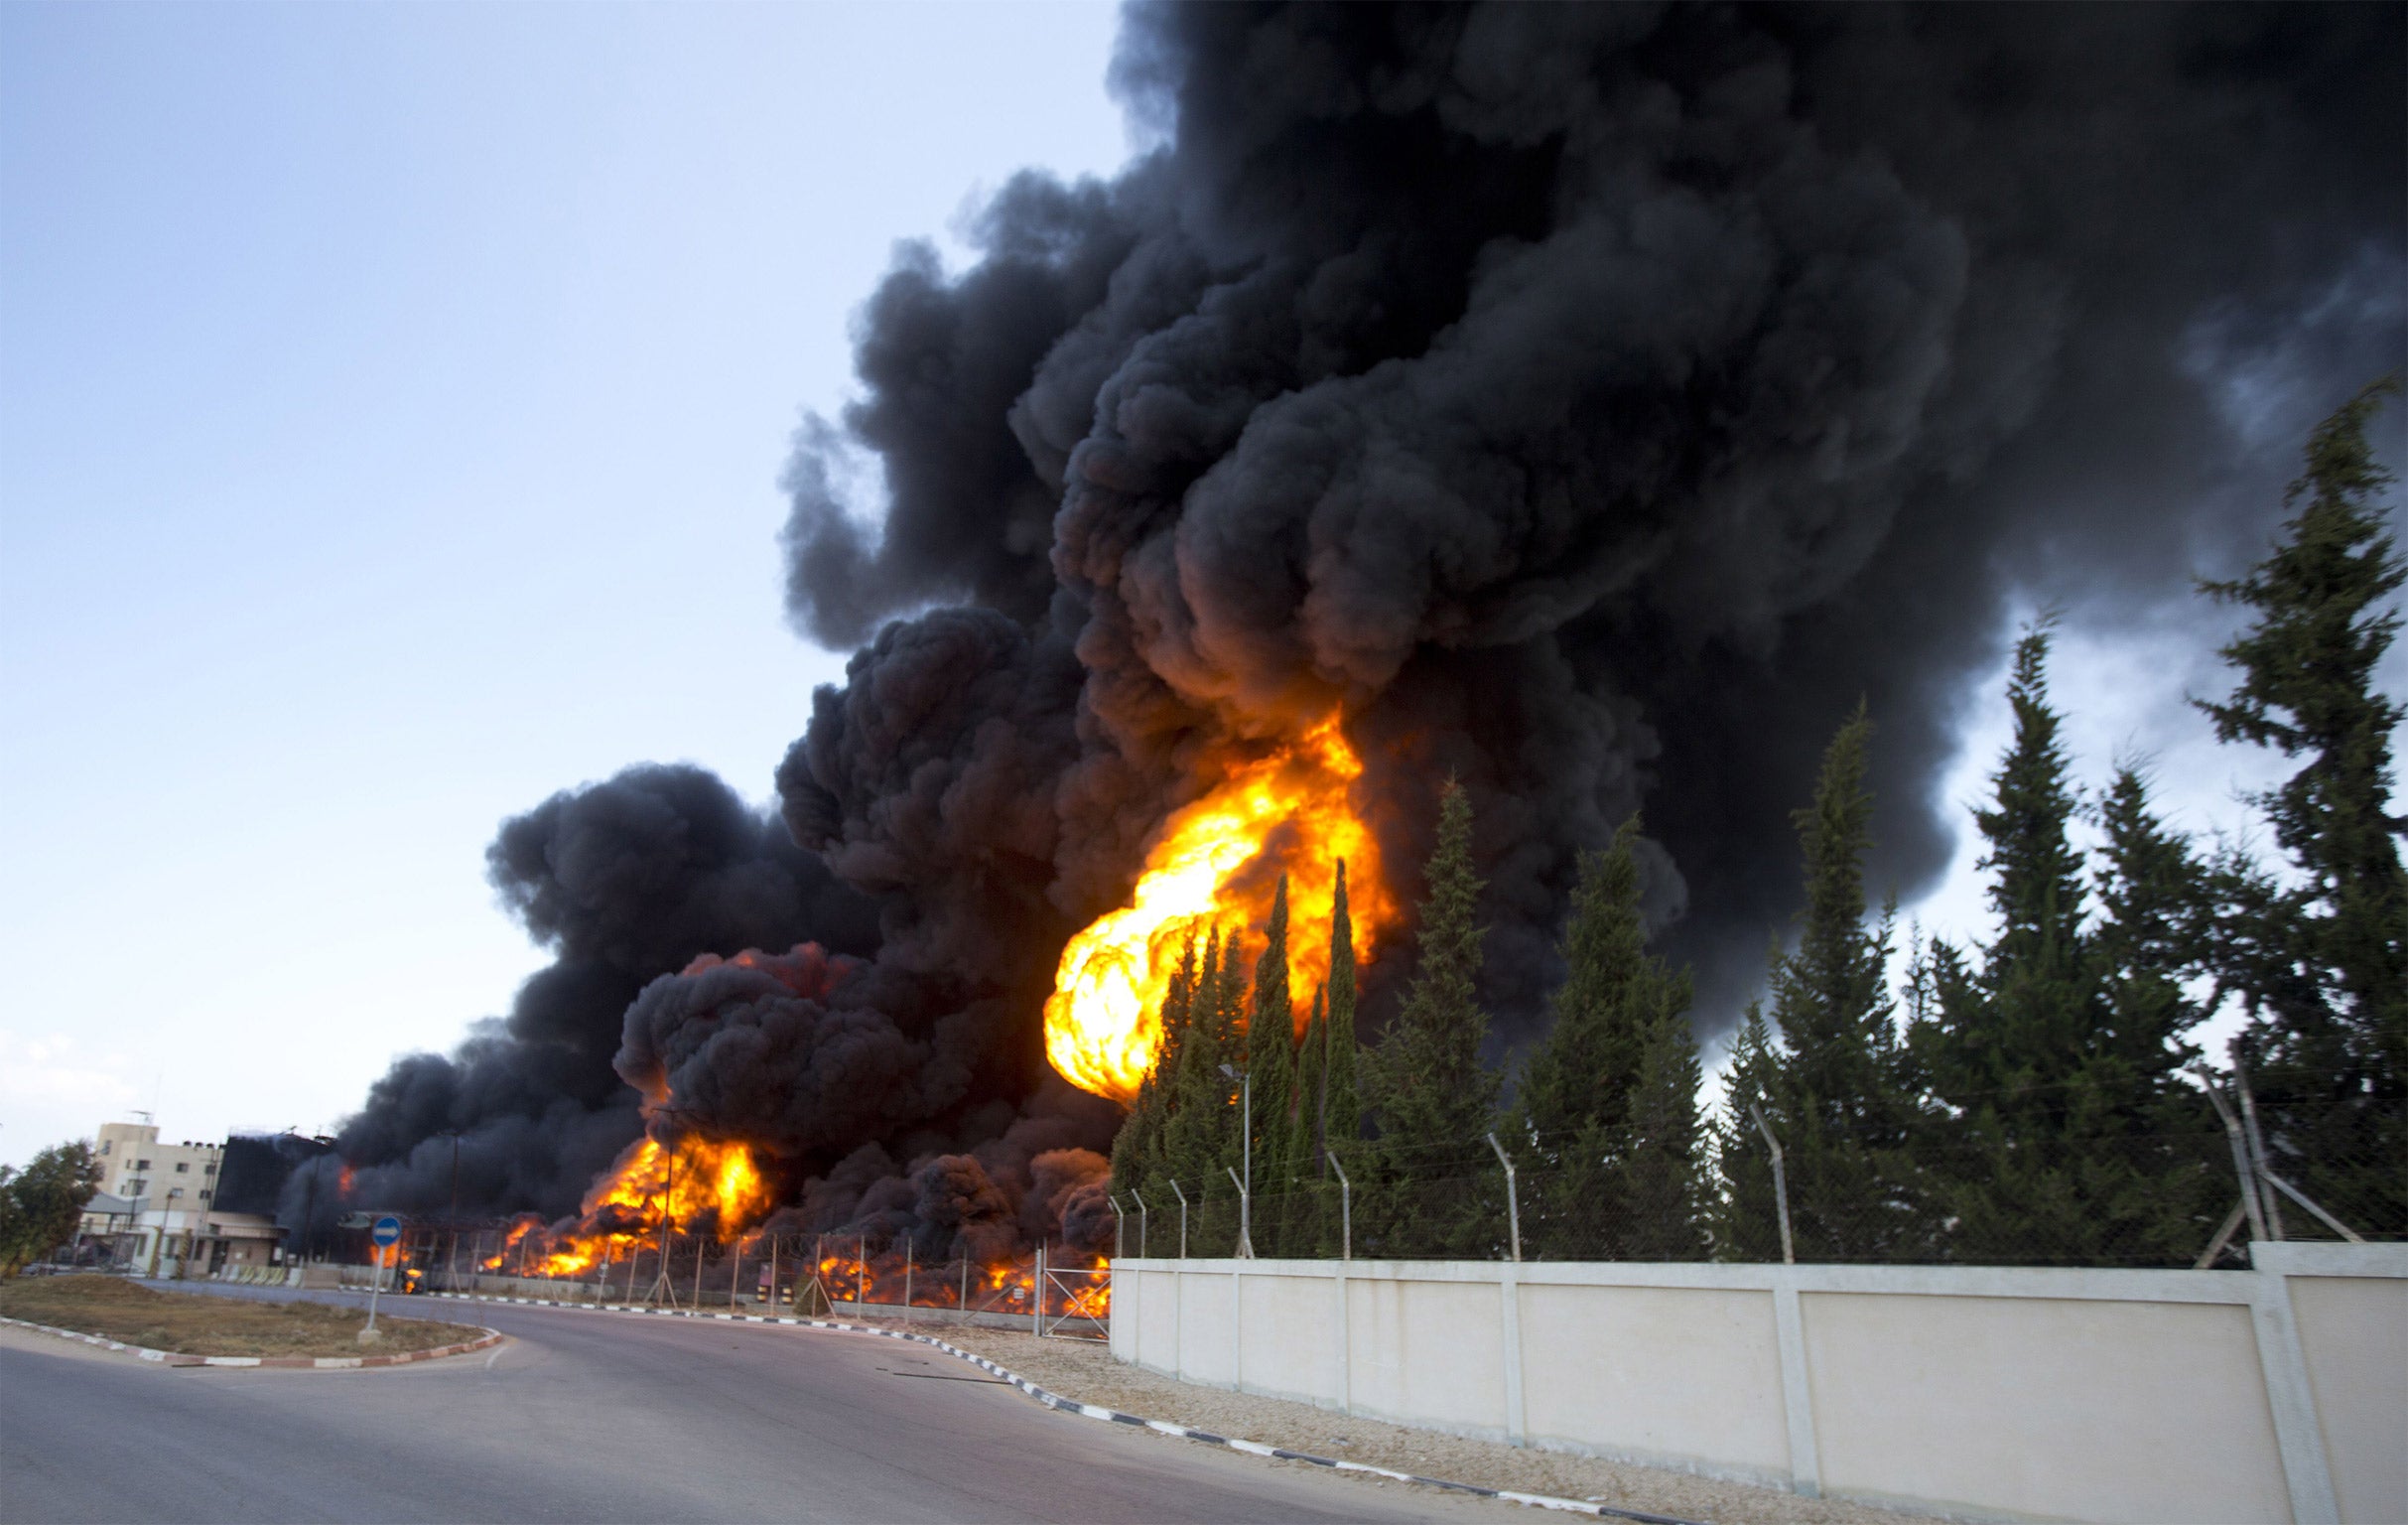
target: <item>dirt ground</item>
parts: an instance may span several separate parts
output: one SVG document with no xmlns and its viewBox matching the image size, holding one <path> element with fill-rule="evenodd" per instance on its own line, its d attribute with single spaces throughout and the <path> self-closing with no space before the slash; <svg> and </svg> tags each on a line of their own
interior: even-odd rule
<svg viewBox="0 0 2408 1525">
<path fill-rule="evenodd" d="M 1307 1405 L 1179 1382 L 1115 1361 L 1100 1342 L 973 1326 L 916 1325 L 922 1331 L 993 1360 L 1058 1395 L 1122 1412 L 1327 1457 L 1359 1461 L 1426 1477 L 1573 1499 L 1714 1525 L 1929 1525 L 1928 1519 L 1845 1501 L 1808 1499 L 1773 1489 L 1705 1478 L 1681 1472 L 1474 1440 L 1355 1418 Z"/>
<path fill-rule="evenodd" d="M 89 1333 L 139 1346 L 184 1354 L 250 1356 L 350 1356 L 406 1352 L 473 1340 L 483 1332 L 474 1326 L 392 1317 L 389 1299 L 376 1320 L 382 1342 L 364 1347 L 355 1338 L 365 1323 L 365 1312 L 307 1302 L 275 1303 L 162 1292 L 106 1275 L 71 1275 L 13 1279 L 0 1285 L 0 1316 Z"/>
</svg>

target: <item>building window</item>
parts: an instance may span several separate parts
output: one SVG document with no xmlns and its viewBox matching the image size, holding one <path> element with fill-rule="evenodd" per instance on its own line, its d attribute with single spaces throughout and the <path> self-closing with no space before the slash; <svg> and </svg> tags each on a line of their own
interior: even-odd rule
<svg viewBox="0 0 2408 1525">
<path fill-rule="evenodd" d="M 99 1147 L 99 1155 L 104 1158 L 111 1154 L 114 1140 L 103 1140 Z"/>
<path fill-rule="evenodd" d="M 189 1174 L 189 1162 L 178 1162 L 175 1168 L 177 1174 Z"/>
<path fill-rule="evenodd" d="M 216 1170 L 216 1165 L 212 1163 L 204 1166 L 204 1176 L 213 1177 Z"/>
<path fill-rule="evenodd" d="M 206 1202 L 211 1199 L 212 1193 L 209 1189 L 202 1189 L 199 1194 L 200 1201 Z"/>
<path fill-rule="evenodd" d="M 151 1162 L 146 1159 L 138 1159 L 135 1163 L 135 1170 L 139 1172 L 147 1172 L 151 1167 Z"/>
<path fill-rule="evenodd" d="M 185 1194 L 183 1187 L 172 1187 L 168 1193 L 170 1199 L 180 1198 Z"/>
</svg>

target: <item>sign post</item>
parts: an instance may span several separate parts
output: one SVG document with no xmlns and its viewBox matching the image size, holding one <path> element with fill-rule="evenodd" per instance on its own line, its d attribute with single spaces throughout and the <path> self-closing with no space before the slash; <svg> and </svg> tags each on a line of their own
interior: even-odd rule
<svg viewBox="0 0 2408 1525">
<path fill-rule="evenodd" d="M 374 1332 L 378 1298 L 384 1276 L 384 1263 L 388 1252 L 398 1243 L 402 1236 L 402 1226 L 399 1218 L 391 1214 L 378 1216 L 371 1228 L 371 1239 L 376 1247 L 377 1263 L 371 1286 L 371 1301 L 368 1319 L 363 1331 L 363 1336 Z"/>
</svg>

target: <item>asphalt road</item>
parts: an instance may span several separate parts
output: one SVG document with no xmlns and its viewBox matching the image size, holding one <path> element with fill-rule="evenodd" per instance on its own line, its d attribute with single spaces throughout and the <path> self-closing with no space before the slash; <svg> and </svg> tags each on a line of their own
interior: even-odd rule
<svg viewBox="0 0 2408 1525">
<path fill-rule="evenodd" d="M 0 1327 L 0 1521 L 1460 1521 L 1504 1525 L 1509 1505 L 1354 1478 L 1055 1412 L 940 1351 L 896 1340 L 798 1328 L 433 1301 L 409 1304 L 408 1314 L 485 1323 L 512 1337 L 491 1351 L 399 1367 L 348 1371 L 171 1368 L 26 1331 Z"/>
</svg>

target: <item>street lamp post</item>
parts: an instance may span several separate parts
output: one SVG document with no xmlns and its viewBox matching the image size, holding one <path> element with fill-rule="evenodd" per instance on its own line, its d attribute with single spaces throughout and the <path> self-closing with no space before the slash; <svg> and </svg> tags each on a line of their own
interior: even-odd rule
<svg viewBox="0 0 2408 1525">
<path fill-rule="evenodd" d="M 1225 1076 L 1240 1081 L 1242 1088 L 1242 1157 L 1244 1165 L 1244 1177 L 1240 1182 L 1241 1198 L 1241 1227 L 1235 1251 L 1236 1258 L 1253 1258 L 1250 1229 L 1251 1205 L 1251 1072 L 1239 1070 L 1229 1063 L 1223 1063 L 1218 1067 Z"/>
</svg>

